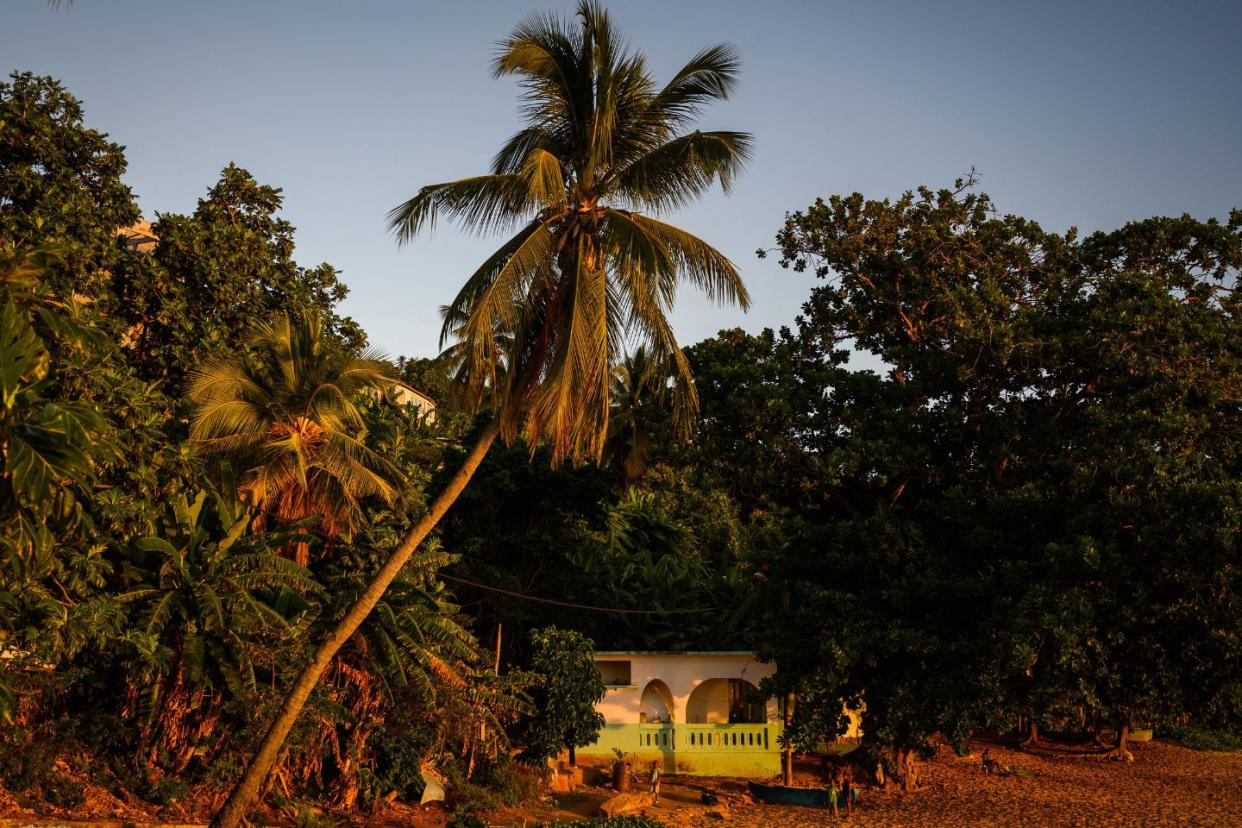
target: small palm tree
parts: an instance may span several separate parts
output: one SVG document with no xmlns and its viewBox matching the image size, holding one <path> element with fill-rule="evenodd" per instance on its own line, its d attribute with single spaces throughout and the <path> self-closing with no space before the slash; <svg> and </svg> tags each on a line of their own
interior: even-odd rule
<svg viewBox="0 0 1242 828">
<path fill-rule="evenodd" d="M 663 408 L 673 386 L 668 365 L 654 358 L 643 344 L 628 354 L 613 368 L 612 391 L 612 408 L 608 438 L 605 445 L 604 462 L 621 473 L 625 484 L 630 484 L 644 475 L 647 469 L 647 459 L 652 443 L 651 427 L 656 423 L 658 409 Z"/>
<path fill-rule="evenodd" d="M 361 501 L 371 496 L 390 503 L 396 496 L 401 473 L 362 443 L 366 423 L 359 405 L 365 393 L 382 394 L 396 384 L 391 367 L 378 353 L 366 352 L 356 356 L 340 351 L 325 337 L 323 323 L 317 316 L 306 314 L 294 320 L 286 316 L 254 329 L 249 356 L 218 362 L 192 372 L 190 396 L 195 404 L 190 441 L 202 454 L 227 460 L 233 468 L 240 470 L 239 494 L 259 511 L 255 528 L 284 526 L 318 516 L 318 527 L 327 539 L 352 535 L 361 516 Z M 293 544 L 297 563 L 307 564 L 309 544 L 304 540 Z"/>
<path fill-rule="evenodd" d="M 498 436 L 551 445 L 553 460 L 600 459 L 609 432 L 611 369 L 628 344 L 645 343 L 655 357 L 671 365 L 678 398 L 689 411 L 697 406 L 689 365 L 678 346 L 667 317 L 679 286 L 688 280 L 711 298 L 747 306 L 749 299 L 734 264 L 707 243 L 655 216 L 690 204 L 718 182 L 726 191 L 750 154 L 751 136 L 737 132 L 707 132 L 690 128 L 704 105 L 730 96 L 740 65 L 732 48 L 718 45 L 701 51 L 662 88 L 654 82 L 642 55 L 629 49 L 613 30 L 609 16 L 595 2 L 581 1 L 574 23 L 543 14 L 527 18 L 502 45 L 492 68 L 497 76 L 516 76 L 523 87 L 524 126 L 499 150 L 487 174 L 425 187 L 390 214 L 390 226 L 405 243 L 445 215 L 471 231 L 517 231 L 476 270 L 445 310 L 441 344 L 452 343 L 461 379 L 496 412 L 452 478 L 413 525 L 358 600 L 318 649 L 295 683 L 256 754 L 212 824 L 234 828 L 257 793 L 296 718 L 337 651 L 363 623 L 412 554 L 460 494 Z"/>
</svg>

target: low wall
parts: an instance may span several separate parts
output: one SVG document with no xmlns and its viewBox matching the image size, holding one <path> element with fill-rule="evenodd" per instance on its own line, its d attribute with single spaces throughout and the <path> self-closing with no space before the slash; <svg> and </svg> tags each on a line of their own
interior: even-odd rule
<svg viewBox="0 0 1242 828">
<path fill-rule="evenodd" d="M 641 777 L 652 760 L 660 763 L 664 773 L 695 775 L 765 778 L 780 774 L 780 757 L 778 739 L 781 729 L 780 724 L 641 724 L 605 725 L 596 743 L 576 749 L 577 759 L 583 764 L 606 765 L 615 759 L 614 748 L 624 753 Z"/>
</svg>

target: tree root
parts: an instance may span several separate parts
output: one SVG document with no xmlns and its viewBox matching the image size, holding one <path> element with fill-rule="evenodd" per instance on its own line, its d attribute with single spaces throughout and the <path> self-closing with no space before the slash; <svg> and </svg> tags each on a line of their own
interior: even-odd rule
<svg viewBox="0 0 1242 828">
<path fill-rule="evenodd" d="M 1096 758 L 1100 761 L 1115 761 L 1134 762 L 1134 755 L 1126 748 L 1118 746 L 1111 748 L 1100 754 Z"/>
</svg>

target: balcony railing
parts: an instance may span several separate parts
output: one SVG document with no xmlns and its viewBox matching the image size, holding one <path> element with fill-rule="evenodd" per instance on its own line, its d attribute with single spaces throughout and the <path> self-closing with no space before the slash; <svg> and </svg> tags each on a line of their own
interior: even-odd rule
<svg viewBox="0 0 1242 828">
<path fill-rule="evenodd" d="M 639 725 L 639 750 L 652 749 L 673 750 L 675 746 L 675 726 L 670 723 L 657 723 Z"/>
<path fill-rule="evenodd" d="M 679 740 L 677 751 L 768 751 L 776 748 L 775 733 L 770 733 L 772 726 L 765 724 L 678 724 Z"/>
</svg>

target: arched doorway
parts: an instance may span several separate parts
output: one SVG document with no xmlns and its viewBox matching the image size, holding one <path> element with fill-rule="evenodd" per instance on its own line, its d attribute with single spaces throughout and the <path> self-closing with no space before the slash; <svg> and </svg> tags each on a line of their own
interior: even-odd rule
<svg viewBox="0 0 1242 828">
<path fill-rule="evenodd" d="M 673 723 L 673 700 L 671 692 L 667 685 L 661 679 L 653 679 L 644 688 L 640 704 L 640 723 Z"/>
<path fill-rule="evenodd" d="M 727 724 L 762 723 L 766 721 L 766 706 L 756 686 L 742 679 L 713 678 L 700 683 L 691 694 L 686 705 L 686 722 L 693 724 Z"/>
<path fill-rule="evenodd" d="M 640 702 L 639 723 L 639 748 L 644 762 L 657 761 L 662 765 L 662 773 L 672 773 L 675 769 L 675 730 L 673 722 L 674 701 L 670 690 L 665 682 L 659 679 L 652 679 L 644 688 Z M 637 768 L 641 777 L 647 768 Z"/>
</svg>

